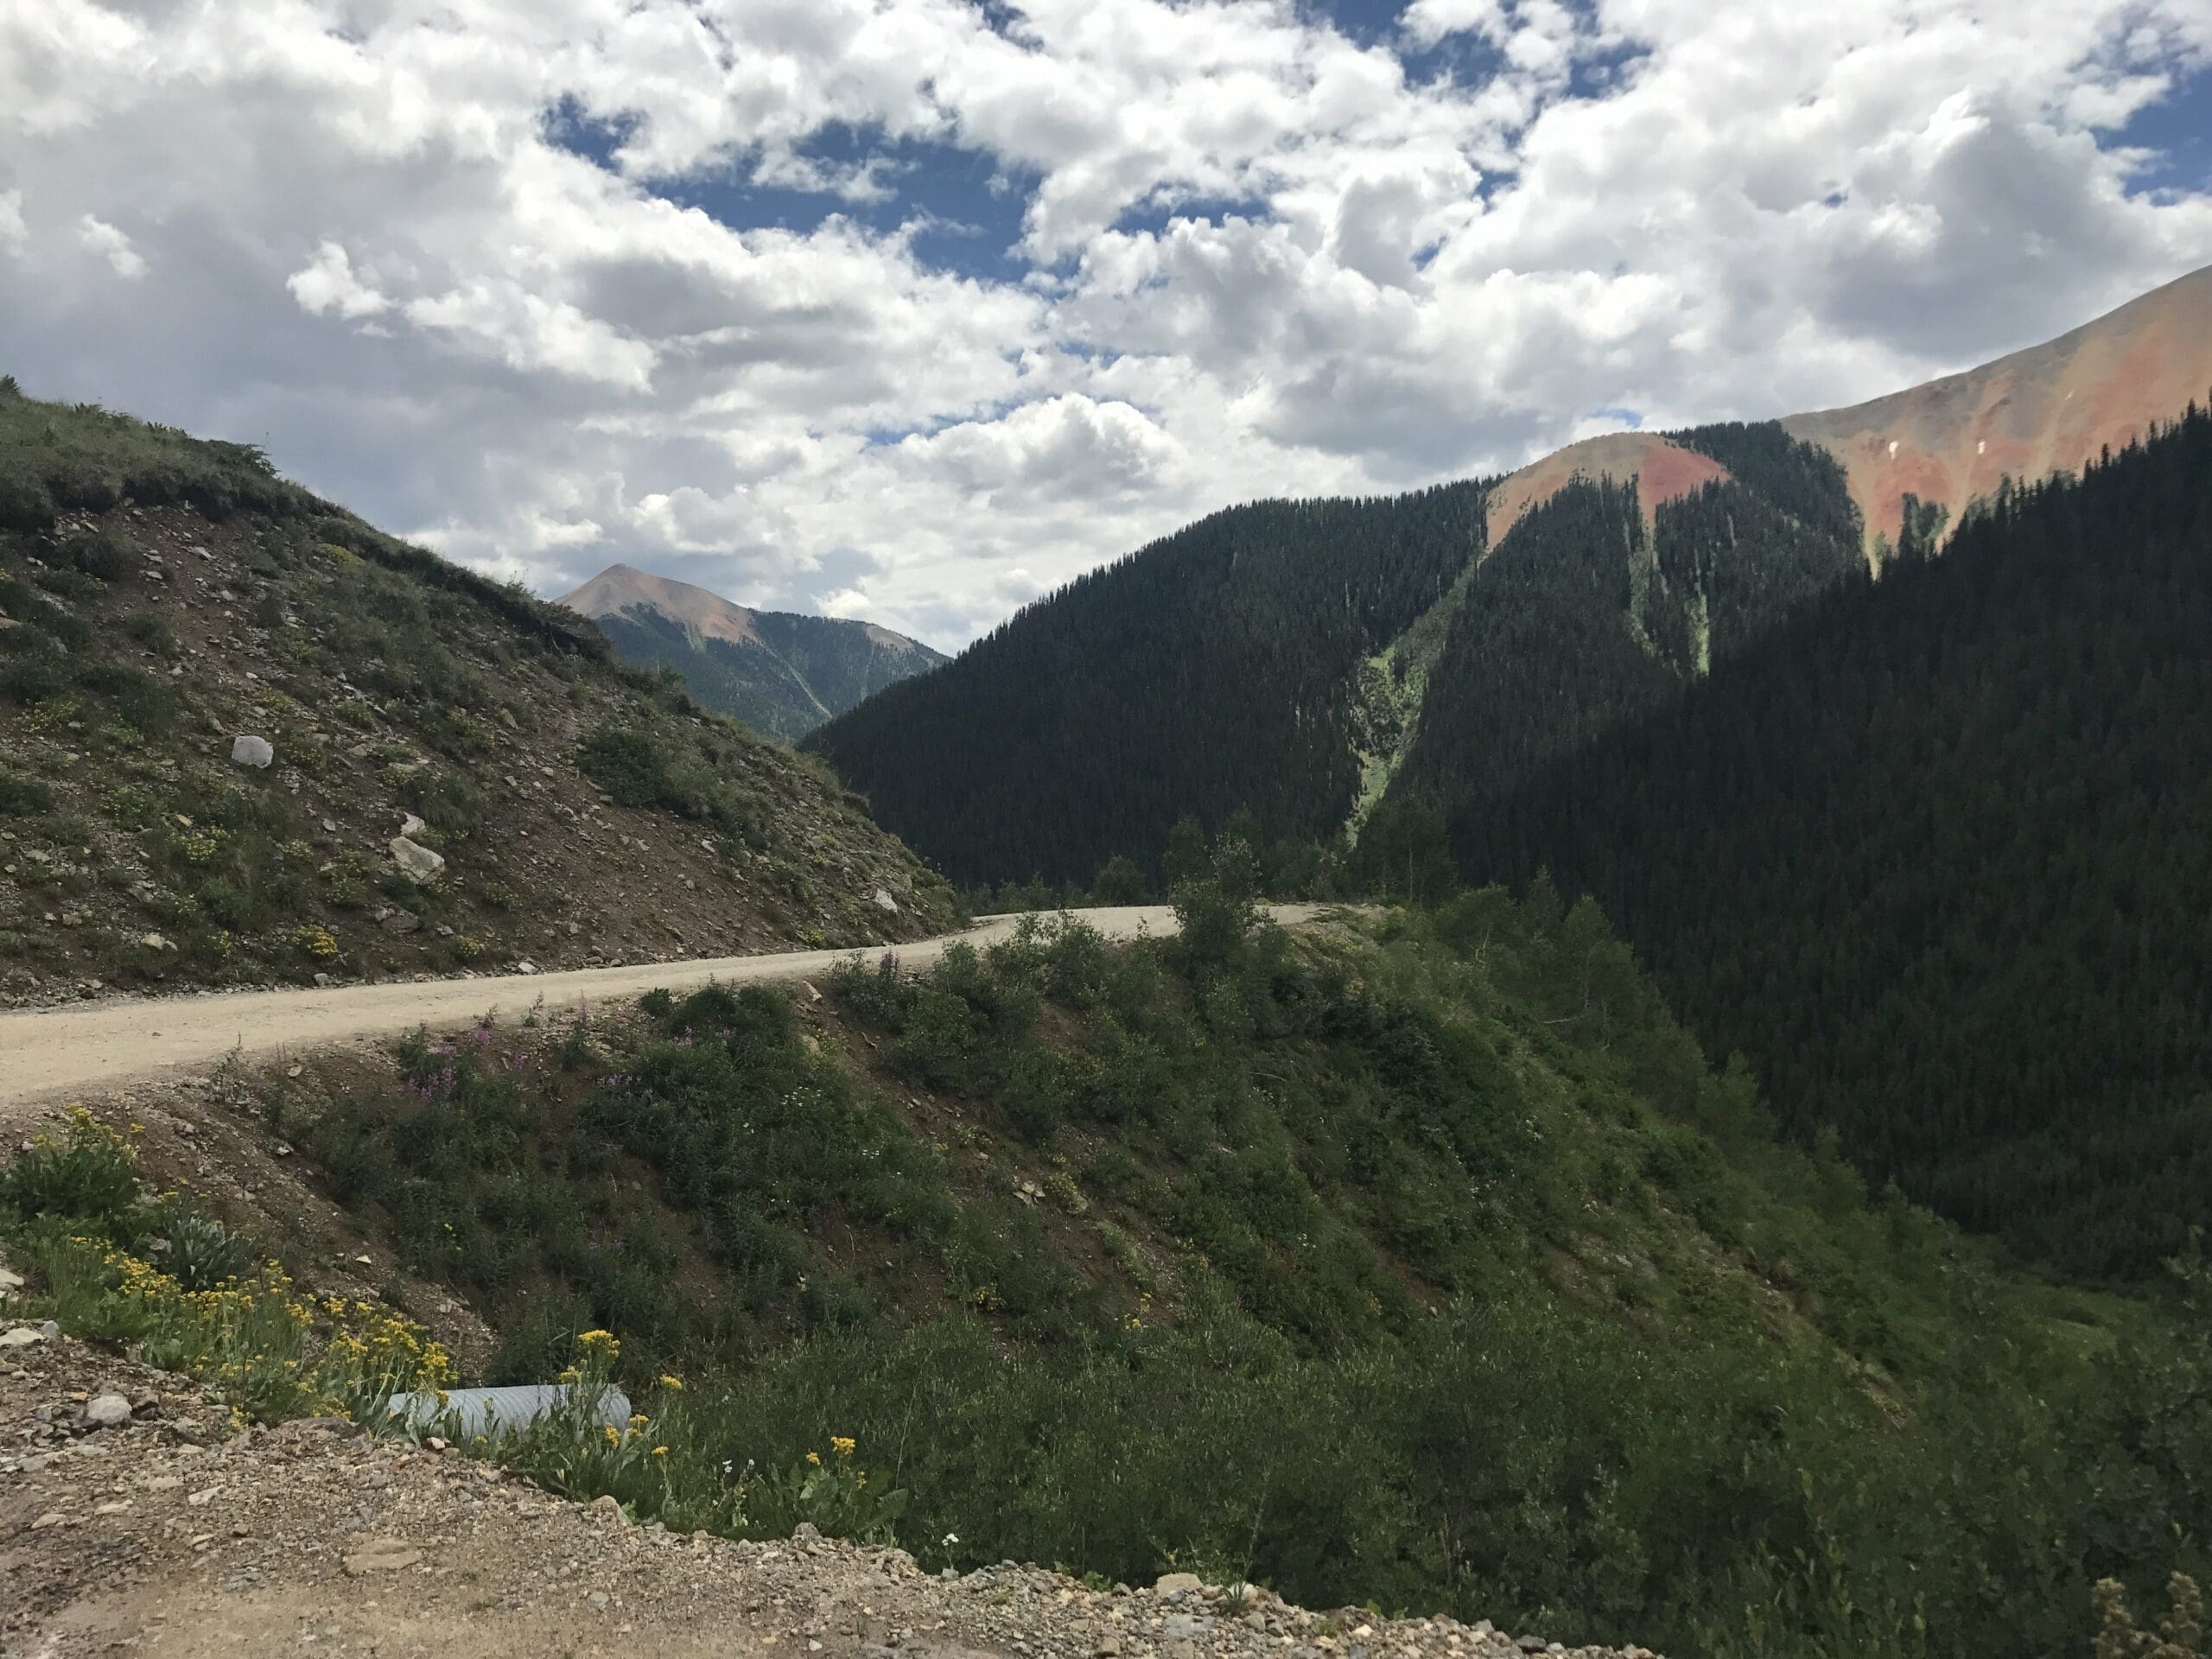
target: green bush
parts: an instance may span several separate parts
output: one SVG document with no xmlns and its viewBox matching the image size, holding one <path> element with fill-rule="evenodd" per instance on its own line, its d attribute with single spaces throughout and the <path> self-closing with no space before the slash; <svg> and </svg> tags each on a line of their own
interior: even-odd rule
<svg viewBox="0 0 2212 1659">
<path fill-rule="evenodd" d="M 51 812 L 55 808 L 56 798 L 51 786 L 39 779 L 12 772 L 0 771 L 0 817 L 32 817 Z"/>
<path fill-rule="evenodd" d="M 49 1217 L 108 1230 L 135 1211 L 140 1195 L 134 1156 L 123 1138 L 77 1107 L 60 1140 L 41 1134 L 0 1173 L 0 1203 L 25 1217 Z"/>
<path fill-rule="evenodd" d="M 140 556 L 126 539 L 111 529 L 104 528 L 77 531 L 64 539 L 58 551 L 76 569 L 103 582 L 117 582 L 132 572 L 137 566 Z"/>
</svg>

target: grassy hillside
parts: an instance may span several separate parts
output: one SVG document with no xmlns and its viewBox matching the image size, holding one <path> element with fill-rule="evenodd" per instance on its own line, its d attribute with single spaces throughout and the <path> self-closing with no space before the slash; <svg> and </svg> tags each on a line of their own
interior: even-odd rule
<svg viewBox="0 0 2212 1659">
<path fill-rule="evenodd" d="M 1711 1071 L 1592 906 L 1484 890 L 1440 910 L 1288 935 L 1248 926 L 1234 854 L 1183 891 L 1184 941 L 1117 949 L 1059 923 L 915 977 L 861 957 L 819 988 L 718 989 L 402 1049 L 389 1071 L 333 1058 L 257 1083 L 238 1103 L 298 1147 L 409 1274 L 464 1293 L 500 1333 L 493 1379 L 549 1376 L 587 1325 L 618 1333 L 621 1374 L 655 1421 L 683 1425 L 667 1469 L 563 1476 L 735 1525 L 739 1481 L 772 1528 L 790 1516 L 744 1470 L 789 1470 L 840 1435 L 860 1450 L 831 1474 L 909 1493 L 899 1534 L 929 1562 L 1030 1559 L 1135 1580 L 1172 1566 L 1262 1579 L 1306 1604 L 1457 1610 L 1567 1641 L 1605 1637 L 1716 1656 L 2080 1655 L 2089 1643 L 2092 1581 L 2110 1572 L 2147 1591 L 2172 1567 L 2201 1567 L 2212 1366 L 2202 1294 L 2133 1304 L 2043 1288 L 1835 1160 L 1777 1145 L 1746 1071 Z"/>
<path fill-rule="evenodd" d="M 2212 753 L 2204 744 L 2212 689 L 2205 650 L 2212 590 L 2212 417 L 2200 413 L 2074 479 L 2006 494 L 1961 525 L 1940 558 L 1893 562 L 1879 582 L 1849 584 L 1720 665 L 1675 707 L 1592 744 L 1515 791 L 1483 790 L 1466 779 L 1447 798 L 1456 850 L 1470 878 L 1519 880 L 1546 866 L 1566 889 L 1598 894 L 1710 1046 L 1749 1054 L 1789 1128 L 1808 1139 L 1828 1128 L 1869 1174 L 2078 1275 L 2151 1274 L 2212 1217 Z"/>
<path fill-rule="evenodd" d="M 818 768 L 697 707 L 667 683 L 620 666 L 589 623 L 387 537 L 273 474 L 259 454 L 86 407 L 39 404 L 0 380 L 0 996 L 32 1001 L 99 986 L 169 986 L 556 965 L 900 937 L 936 931 L 949 914 L 944 887 Z M 232 760 L 238 737 L 262 739 L 274 753 L 264 766 Z M 411 876 L 391 845 L 403 834 L 426 852 Z"/>
</svg>

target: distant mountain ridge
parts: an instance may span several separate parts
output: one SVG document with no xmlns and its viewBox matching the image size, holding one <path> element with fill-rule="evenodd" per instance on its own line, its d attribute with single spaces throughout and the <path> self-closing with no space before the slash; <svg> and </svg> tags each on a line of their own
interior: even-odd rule
<svg viewBox="0 0 2212 1659">
<path fill-rule="evenodd" d="M 1611 433 L 1571 445 L 1503 477 L 1384 499 L 1254 503 L 1218 512 L 1030 605 L 940 673 L 866 702 L 808 738 L 912 845 L 962 881 L 1088 880 L 1110 853 L 1156 863 L 1173 821 L 1188 811 L 1212 826 L 1249 806 L 1263 840 L 1327 843 L 1392 798 L 1490 797 L 1513 788 L 1529 770 L 1670 699 L 1814 596 L 1947 540 L 1974 503 L 2125 448 L 2212 390 L 2212 267 L 2180 278 L 2045 345 L 1848 409 L 1662 433 Z"/>
<path fill-rule="evenodd" d="M 791 742 L 880 690 L 947 661 L 945 656 L 912 639 L 866 621 L 756 610 L 734 603 L 705 588 L 617 563 L 556 601 L 598 622 L 621 658 L 637 665 L 672 667 L 702 702 L 741 719 L 766 734 Z"/>
</svg>

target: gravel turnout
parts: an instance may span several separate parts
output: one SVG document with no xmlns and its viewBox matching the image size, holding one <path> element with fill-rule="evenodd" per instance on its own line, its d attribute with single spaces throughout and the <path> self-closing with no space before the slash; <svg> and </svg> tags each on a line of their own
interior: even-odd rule
<svg viewBox="0 0 2212 1659">
<path fill-rule="evenodd" d="M 1169 1574 L 1150 1587 L 1099 1589 L 1032 1565 L 1009 1563 L 953 1578 L 934 1575 L 907 1553 L 798 1535 L 782 1542 L 735 1541 L 633 1524 L 611 1498 L 575 1503 L 459 1454 L 372 1438 L 340 1419 L 242 1427 L 194 1382 L 123 1361 L 33 1325 L 0 1356 L 0 1655 L 54 1658 L 117 1652 L 159 1655 L 531 1655 L 1022 1656 L 1022 1659 L 1211 1659 L 1266 1655 L 1305 1659 L 1569 1653 L 1588 1659 L 1651 1659 L 1643 1649 L 1574 1649 L 1447 1620 L 1296 1609 L 1258 1586 L 1207 1585 L 1191 1573 Z"/>
</svg>

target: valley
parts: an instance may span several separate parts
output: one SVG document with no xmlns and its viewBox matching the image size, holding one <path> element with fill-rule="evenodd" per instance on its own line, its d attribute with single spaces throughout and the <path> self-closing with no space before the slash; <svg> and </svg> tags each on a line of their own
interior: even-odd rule
<svg viewBox="0 0 2212 1659">
<path fill-rule="evenodd" d="M 42 1652 L 452 1645 L 715 1648 L 773 1654 L 1170 1659 L 1531 1654 L 1775 1659 L 2133 1654 L 2133 1605 L 2190 1654 L 2212 1438 L 2203 847 L 2212 421 L 2183 387 L 2212 288 L 2202 272 L 2048 345 L 1849 411 L 1587 438 L 1512 474 L 1382 498 L 1249 503 L 1214 514 L 1027 607 L 952 661 L 876 626 L 758 612 L 624 565 L 552 604 L 393 537 L 278 476 L 257 449 L 0 390 L 0 1573 L 27 1591 L 0 1630 Z M 512 1429 L 461 1415 L 469 1386 L 543 1390 Z"/>
</svg>

